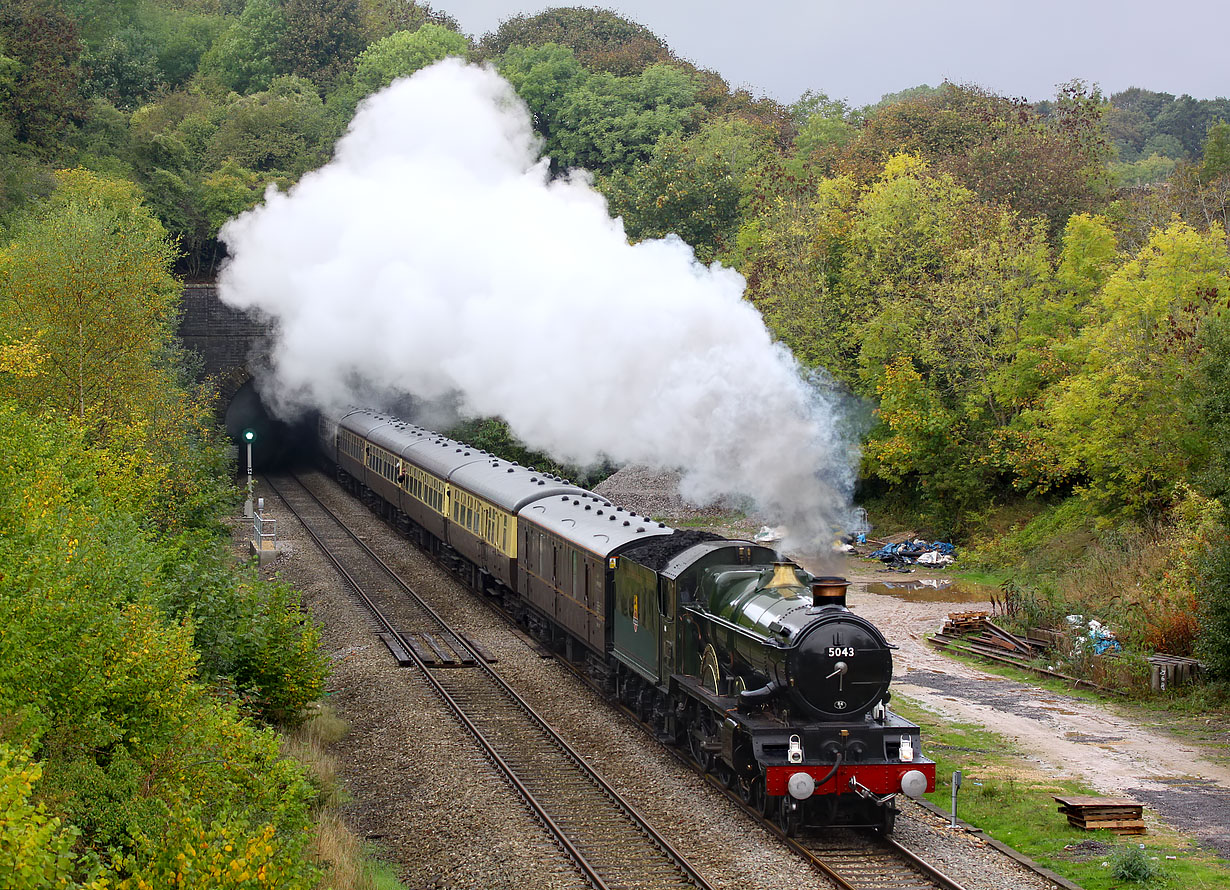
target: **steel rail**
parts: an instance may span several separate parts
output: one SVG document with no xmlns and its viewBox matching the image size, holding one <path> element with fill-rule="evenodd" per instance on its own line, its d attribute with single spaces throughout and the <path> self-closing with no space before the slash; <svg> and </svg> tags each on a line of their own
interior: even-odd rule
<svg viewBox="0 0 1230 890">
<path fill-rule="evenodd" d="M 558 653 L 552 652 L 552 658 L 621 713 L 631 722 L 660 744 L 662 748 L 683 764 L 701 776 L 795 853 L 810 863 L 842 888 L 866 889 L 849 883 L 837 872 L 825 864 L 819 856 L 785 834 L 773 820 L 768 819 L 745 802 L 742 797 L 710 773 L 706 772 L 683 752 L 672 746 L 660 742 L 653 726 L 641 720 L 633 711 L 617 701 L 610 699 L 596 683 L 576 666 Z M 878 842 L 890 848 L 944 890 L 965 890 L 961 884 L 892 838 L 877 838 Z M 479 597 L 481 602 L 506 622 L 511 630 L 532 645 L 534 640 L 526 635 L 508 612 L 486 597 Z M 1018 864 L 1040 877 L 1053 883 L 1052 876 L 1027 859 L 1015 858 Z M 437 559 L 436 563 L 469 590 L 473 590 L 470 581 Z"/>
<path fill-rule="evenodd" d="M 331 521 L 427 615 L 475 659 L 474 663 L 496 686 L 556 747 L 563 756 L 574 764 L 611 802 L 627 821 L 661 852 L 687 882 L 702 890 L 709 890 L 709 885 L 681 853 L 677 850 L 573 748 L 484 660 L 483 655 L 424 600 L 296 476 L 290 473 L 290 478 L 323 514 Z M 500 771 L 589 882 L 598 890 L 609 890 L 599 870 L 577 846 L 532 790 L 522 780 L 512 765 L 500 754 L 487 736 L 440 680 L 436 670 L 423 661 L 340 559 L 333 549 L 316 531 L 273 479 L 266 480 L 299 521 L 305 530 L 388 634 L 398 640 L 438 696 L 479 743 L 487 757 Z"/>
</svg>

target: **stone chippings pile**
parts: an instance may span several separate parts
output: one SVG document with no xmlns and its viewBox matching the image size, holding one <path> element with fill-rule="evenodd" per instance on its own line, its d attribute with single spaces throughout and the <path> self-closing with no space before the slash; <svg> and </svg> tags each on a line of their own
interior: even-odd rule
<svg viewBox="0 0 1230 890">
<path fill-rule="evenodd" d="M 413 669 L 400 669 L 375 635 L 371 619 L 282 503 L 265 490 L 267 513 L 278 518 L 279 537 L 292 543 L 262 575 L 277 572 L 304 592 L 306 606 L 322 627 L 322 644 L 334 662 L 325 701 L 350 725 L 350 732 L 333 747 L 340 781 L 350 798 L 344 818 L 361 839 L 372 841 L 408 886 L 428 890 L 526 890 L 579 890 L 586 886 L 559 854 L 542 844 L 543 831 Z M 498 669 L 606 776 L 721 890 L 766 890 L 827 884 L 773 838 L 677 762 L 672 755 L 509 628 L 480 601 L 344 493 L 334 488 L 325 500 L 333 510 L 362 525 L 362 537 L 418 591 L 499 660 Z M 896 835 L 923 857 L 940 864 L 970 890 L 1052 887 L 995 851 L 984 847 L 964 832 L 947 830 L 938 818 L 904 801 Z M 665 483 L 656 483 L 630 508 L 663 516 L 661 505 L 670 502 Z"/>
<path fill-rule="evenodd" d="M 746 517 L 734 505 L 722 502 L 706 505 L 695 505 L 683 500 L 678 491 L 681 474 L 676 471 L 661 471 L 642 466 L 629 465 L 622 468 L 595 487 L 594 491 L 619 506 L 623 506 L 635 513 L 661 519 L 669 524 L 689 523 L 699 520 L 714 521 L 716 525 L 729 526 L 743 533 L 756 530 L 758 517 Z"/>
</svg>

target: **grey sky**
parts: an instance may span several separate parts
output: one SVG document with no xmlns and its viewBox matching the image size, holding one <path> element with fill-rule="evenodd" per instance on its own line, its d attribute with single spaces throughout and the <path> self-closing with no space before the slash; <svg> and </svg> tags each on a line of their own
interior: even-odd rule
<svg viewBox="0 0 1230 890">
<path fill-rule="evenodd" d="M 1230 95 L 1230 4 L 1222 0 L 1028 0 L 948 0 L 944 2 L 833 0 L 621 0 L 600 5 L 652 29 L 678 54 L 705 68 L 715 69 L 730 83 L 789 103 L 809 88 L 861 105 L 877 101 L 883 94 L 926 83 L 934 86 L 945 79 L 976 83 L 1001 94 L 1037 99 L 1052 97 L 1058 84 L 1077 78 L 1100 85 L 1106 95 L 1133 86 L 1204 98 Z M 455 17 L 466 32 L 480 38 L 504 19 L 569 3 L 536 3 L 532 0 L 437 0 L 430 5 Z"/>
</svg>

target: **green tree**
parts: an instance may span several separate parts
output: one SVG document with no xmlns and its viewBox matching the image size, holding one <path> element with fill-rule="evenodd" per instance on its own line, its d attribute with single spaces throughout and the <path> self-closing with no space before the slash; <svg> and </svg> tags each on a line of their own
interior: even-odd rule
<svg viewBox="0 0 1230 890">
<path fill-rule="evenodd" d="M 731 249 L 740 223 L 740 206 L 746 196 L 745 186 L 750 168 L 765 150 L 768 138 L 763 129 L 741 119 L 728 119 L 706 123 L 694 136 L 669 135 L 660 140 L 648 161 L 637 165 L 629 172 L 618 171 L 600 184 L 615 215 L 622 216 L 628 236 L 634 240 L 677 234 L 693 247 L 700 261 L 710 263 Z"/>
<path fill-rule="evenodd" d="M 99 47 L 90 49 L 82 59 L 85 78 L 85 92 L 90 96 L 103 98 L 118 108 L 131 111 L 151 97 L 163 85 L 156 46 L 146 33 L 136 28 L 126 28 L 109 36 Z"/>
<path fill-rule="evenodd" d="M 1224 311 L 1228 301 L 1224 298 L 1211 314 L 1201 333 L 1202 350 L 1188 379 L 1184 392 L 1191 409 L 1191 417 L 1200 438 L 1199 463 L 1195 476 L 1202 489 L 1220 499 L 1224 505 L 1230 506 L 1230 313 Z"/>
<path fill-rule="evenodd" d="M 738 267 L 749 281 L 749 295 L 773 331 L 804 364 L 823 367 L 847 384 L 856 382 L 858 346 L 854 321 L 855 302 L 848 297 L 842 275 L 849 247 L 859 189 L 852 176 L 823 180 L 816 185 L 795 178 L 778 159 L 771 158 L 749 175 L 753 187 L 737 238 Z"/>
<path fill-rule="evenodd" d="M 239 19 L 221 34 L 201 59 L 200 74 L 216 81 L 225 88 L 243 94 L 267 88 L 275 76 L 281 72 L 275 61 L 279 56 L 279 49 L 287 27 L 280 3 L 276 0 L 248 0 Z"/>
<path fill-rule="evenodd" d="M 461 33 L 460 25 L 451 15 L 434 9 L 429 5 L 411 0 L 360 0 L 359 6 L 360 16 L 366 43 L 370 44 L 400 31 L 414 32 L 426 24 L 434 24 Z"/>
<path fill-rule="evenodd" d="M 48 814 L 45 805 L 32 801 L 34 787 L 42 776 L 42 765 L 31 761 L 30 751 L 15 751 L 8 745 L 0 742 L 0 883 L 11 890 L 42 890 L 54 887 L 80 887 L 72 878 L 75 863 L 71 848 L 79 832 L 72 826 L 65 825 L 61 819 Z"/>
<path fill-rule="evenodd" d="M 343 70 L 349 66 L 366 44 L 362 31 L 358 0 L 282 0 L 282 13 L 285 24 L 271 58 L 278 73 L 298 75 L 320 85 L 328 84 Z"/>
<path fill-rule="evenodd" d="M 191 623 L 168 622 L 151 601 L 175 583 L 159 564 L 174 555 L 160 550 L 157 539 L 165 528 L 144 528 L 127 500 L 106 490 L 116 475 L 126 475 L 125 485 L 141 484 L 111 462 L 124 462 L 124 453 L 92 443 L 79 426 L 26 414 L 0 398 L 0 443 L 8 458 L 0 468 L 0 622 L 0 707 L 6 716 L 5 733 L 30 754 L 0 750 L 0 845 L 34 839 L 45 846 L 17 862 L 73 886 L 92 869 L 112 887 L 200 885 L 247 887 L 260 867 L 274 886 L 310 887 L 316 874 L 306 855 L 309 802 L 313 793 L 294 762 L 280 757 L 274 734 L 254 728 L 234 706 L 200 683 Z M 35 779 L 45 812 L 24 802 Z M 23 815 L 15 833 L 7 830 L 4 816 Z M 184 576 L 198 585 L 207 583 L 200 573 Z"/>
<path fill-rule="evenodd" d="M 162 81 L 171 89 L 182 87 L 195 75 L 202 57 L 229 24 L 221 14 L 195 12 L 190 9 L 182 9 L 153 7 L 149 9 L 147 25 L 157 52 L 157 62 Z"/>
<path fill-rule="evenodd" d="M 546 141 L 546 152 L 558 168 L 582 167 L 601 174 L 630 169 L 635 162 L 647 160 L 659 138 L 689 129 L 705 112 L 697 100 L 697 85 L 690 73 L 666 64 L 651 65 L 636 76 L 621 77 L 607 73 L 591 74 L 582 67 L 572 50 L 551 43 L 529 48 L 514 46 L 499 60 L 500 73 L 514 86 L 533 114 L 536 128 Z"/>
<path fill-rule="evenodd" d="M 1147 140 L 1155 134 L 1154 120 L 1165 106 L 1173 102 L 1175 97 L 1171 94 L 1154 92 L 1135 87 L 1126 90 L 1111 96 L 1105 118 L 1106 133 L 1116 147 L 1121 162 L 1132 162 L 1144 155 L 1143 148 Z"/>
<path fill-rule="evenodd" d="M 1171 176 L 1177 167 L 1176 160 L 1154 153 L 1133 163 L 1112 162 L 1109 168 L 1114 182 L 1120 187 L 1141 187 L 1162 182 Z"/>
<path fill-rule="evenodd" d="M 208 148 L 225 118 L 228 106 L 213 102 L 204 92 L 179 90 L 164 95 L 156 102 L 144 106 L 132 114 L 126 153 L 133 163 L 135 178 L 142 187 L 148 205 L 176 240 L 183 253 L 179 261 L 181 269 L 190 274 L 199 274 L 212 255 L 215 228 L 210 228 L 204 206 L 203 175 L 210 165 L 207 161 Z"/>
<path fill-rule="evenodd" d="M 833 100 L 823 93 L 807 91 L 790 109 L 792 119 L 797 129 L 794 144 L 796 154 L 804 158 L 818 160 L 822 163 L 831 162 L 841 148 L 854 139 L 862 119 L 861 114 L 850 107 L 845 100 Z"/>
<path fill-rule="evenodd" d="M 226 115 L 210 140 L 205 153 L 206 165 L 213 170 L 219 167 L 230 158 L 249 170 L 265 173 L 283 173 L 295 178 L 323 163 L 331 146 L 333 122 L 315 88 L 309 81 L 293 76 L 275 78 L 268 89 L 239 99 L 226 108 Z"/>
<path fill-rule="evenodd" d="M 434 62 L 450 56 L 466 56 L 469 44 L 464 37 L 455 31 L 429 22 L 413 32 L 401 31 L 377 41 L 364 49 L 355 62 L 354 83 L 361 95 L 367 95 L 387 86 L 399 77 L 406 77 Z"/>
<path fill-rule="evenodd" d="M 1077 479 L 1108 510 L 1143 511 L 1169 502 L 1175 483 L 1187 478 L 1202 459 L 1202 433 L 1192 422 L 1186 381 L 1201 352 L 1204 325 L 1230 292 L 1230 258 L 1223 233 L 1217 227 L 1205 235 L 1178 221 L 1154 236 L 1146 247 L 1109 277 L 1092 304 L 1094 315 L 1072 345 L 1083 358 L 1082 366 L 1056 386 L 1045 407 L 1048 430 L 1067 475 Z"/>
<path fill-rule="evenodd" d="M 1046 118 L 1028 103 L 996 96 L 976 88 L 945 84 L 939 92 L 881 107 L 869 113 L 864 127 L 844 152 L 842 164 L 864 179 L 872 179 L 889 156 L 906 151 L 955 176 L 984 202 L 1006 204 L 1025 216 L 1043 216 L 1057 235 L 1070 213 L 1100 210 L 1109 192 L 1105 166 L 1110 149 L 1101 124 L 1102 103 L 1097 93 L 1086 93 L 1082 84 L 1067 85 Z"/>
<path fill-rule="evenodd" d="M 54 0 L 15 0 L 0 7 L 0 53 L 4 58 L 2 80 L 5 101 L 0 106 L 0 118 L 10 125 L 17 140 L 34 146 L 46 153 L 62 151 L 61 141 L 66 137 L 81 112 L 82 101 L 79 89 L 81 45 L 76 24 Z"/>
<path fill-rule="evenodd" d="M 553 44 L 569 48 L 587 70 L 623 76 L 636 76 L 652 65 L 670 60 L 673 56 L 663 41 L 646 28 L 607 10 L 575 8 L 556 8 L 531 16 L 519 15 L 502 22 L 496 32 L 483 37 L 481 50 L 485 58 L 498 58 L 514 47 L 530 47 Z"/>
<path fill-rule="evenodd" d="M 1200 578 L 1203 596 L 1200 606 L 1200 624 L 1199 655 L 1213 676 L 1223 680 L 1230 677 L 1230 581 L 1230 544 L 1223 541 L 1210 549 L 1200 562 Z"/>
<path fill-rule="evenodd" d="M 1170 135 L 1179 141 L 1186 158 L 1196 158 L 1200 156 L 1202 146 L 1212 124 L 1219 118 L 1230 118 L 1230 100 L 1223 98 L 1211 100 L 1199 100 L 1184 94 L 1160 110 L 1154 121 L 1155 133 Z"/>
<path fill-rule="evenodd" d="M 1230 176 L 1230 124 L 1224 120 L 1220 120 L 1211 126 L 1203 148 L 1201 170 L 1201 178 L 1207 182 L 1217 178 Z"/>
<path fill-rule="evenodd" d="M 669 65 L 659 64 L 648 67 L 636 77 L 619 77 L 609 74 L 590 75 L 563 97 L 562 125 L 554 135 L 553 161 L 564 167 L 582 167 L 598 172 L 608 172 L 618 169 L 627 170 L 633 163 L 647 159 L 658 140 L 669 134 L 686 130 L 699 119 L 703 109 L 696 100 L 696 85 L 687 73 Z"/>
<path fill-rule="evenodd" d="M 202 183 L 202 201 L 209 232 L 216 234 L 224 223 L 260 203 L 268 186 L 274 183 L 285 191 L 292 183 L 288 178 L 266 173 L 260 173 L 244 167 L 232 159 L 227 159 L 221 166 L 204 177 Z"/>
<path fill-rule="evenodd" d="M 553 43 L 532 47 L 512 46 L 497 61 L 499 71 L 514 87 L 531 112 L 536 130 L 545 140 L 551 154 L 566 126 L 564 111 L 566 99 L 571 93 L 581 88 L 590 76 L 571 49 Z"/>
</svg>

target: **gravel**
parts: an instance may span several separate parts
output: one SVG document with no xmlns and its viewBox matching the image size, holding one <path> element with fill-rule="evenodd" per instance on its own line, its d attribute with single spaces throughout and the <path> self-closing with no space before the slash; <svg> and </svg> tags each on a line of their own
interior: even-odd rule
<svg viewBox="0 0 1230 890">
<path fill-rule="evenodd" d="M 409 887 L 436 890 L 468 888 L 568 888 L 585 886 L 565 860 L 542 846 L 542 830 L 412 669 L 401 669 L 374 635 L 374 623 L 279 500 L 262 485 L 281 540 L 294 542 L 270 567 L 304 591 L 306 607 L 322 626 L 324 645 L 335 662 L 326 699 L 352 729 L 335 747 L 340 779 L 351 798 L 344 815 L 357 835 L 375 842 Z M 827 884 L 776 840 L 553 661 L 541 658 L 538 650 L 435 565 L 335 487 L 325 500 L 341 515 L 366 522 L 365 541 L 392 564 L 418 592 L 439 604 L 442 612 L 498 659 L 497 669 L 577 747 L 716 887 L 749 890 Z M 952 874 L 970 890 L 1053 887 L 967 831 L 949 829 L 945 820 L 904 799 L 895 835 L 915 852 Z M 640 513 L 678 517 L 671 479 L 627 467 L 598 487 L 600 493 Z M 622 495 L 639 479 L 649 487 L 635 498 Z"/>
<path fill-rule="evenodd" d="M 646 467 L 633 465 L 622 468 L 593 488 L 596 493 L 636 513 L 656 518 L 669 516 L 672 523 L 690 524 L 697 520 L 719 520 L 723 526 L 733 525 L 744 531 L 754 531 L 757 517 L 745 517 L 731 505 L 722 502 L 706 505 L 696 505 L 683 500 L 678 491 L 681 476 L 679 472 L 654 470 Z"/>
</svg>

